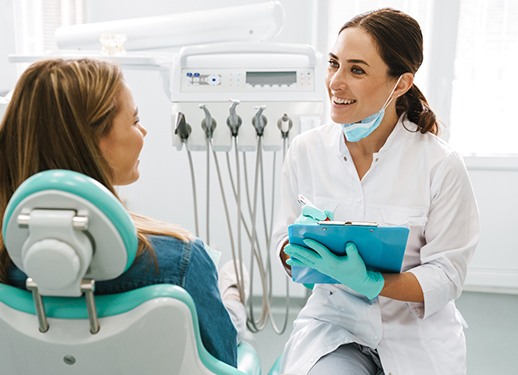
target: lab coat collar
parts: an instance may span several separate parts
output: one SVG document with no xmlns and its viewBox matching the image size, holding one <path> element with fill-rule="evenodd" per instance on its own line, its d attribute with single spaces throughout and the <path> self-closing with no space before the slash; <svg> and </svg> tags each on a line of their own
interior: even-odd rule
<svg viewBox="0 0 518 375">
<path fill-rule="evenodd" d="M 404 112 L 399 118 L 393 130 L 390 134 L 385 143 L 381 148 L 375 155 L 379 157 L 381 155 L 391 148 L 393 144 L 397 143 L 397 140 L 402 136 L 410 136 L 414 134 L 418 129 L 417 125 L 412 122 L 407 118 Z M 337 133 L 339 134 L 335 139 L 339 146 L 335 148 L 335 145 L 333 145 L 333 149 L 339 150 L 338 157 L 350 159 L 350 154 L 345 142 L 344 136 L 340 126 L 337 123 Z"/>
</svg>

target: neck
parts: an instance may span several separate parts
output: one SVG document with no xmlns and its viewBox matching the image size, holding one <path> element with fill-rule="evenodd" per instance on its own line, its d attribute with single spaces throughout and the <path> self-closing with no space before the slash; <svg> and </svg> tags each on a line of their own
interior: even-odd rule
<svg viewBox="0 0 518 375">
<path fill-rule="evenodd" d="M 357 142 L 350 142 L 345 140 L 350 152 L 354 152 L 359 154 L 372 156 L 373 153 L 379 152 L 394 129 L 398 121 L 398 117 L 395 110 L 395 106 L 390 105 L 386 108 L 383 120 L 377 129 L 376 129 L 367 137 Z"/>
</svg>

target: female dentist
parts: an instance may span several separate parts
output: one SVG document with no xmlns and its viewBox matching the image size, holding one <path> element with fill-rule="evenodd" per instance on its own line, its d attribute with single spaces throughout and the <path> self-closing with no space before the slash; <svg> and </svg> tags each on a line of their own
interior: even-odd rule
<svg viewBox="0 0 518 375">
<path fill-rule="evenodd" d="M 331 104 L 331 117 L 334 122 L 303 133 L 293 140 L 283 167 L 282 190 L 283 201 L 276 222 L 274 241 L 288 274 L 292 265 L 311 267 L 338 280 L 341 284 L 317 284 L 306 304 L 299 314 L 282 356 L 281 371 L 287 374 L 389 374 L 395 375 L 460 374 L 466 373 L 466 348 L 463 330 L 464 322 L 454 303 L 462 291 L 468 264 L 479 240 L 479 215 L 471 184 L 462 158 L 438 137 L 438 123 L 424 96 L 414 83 L 414 76 L 423 61 L 423 39 L 419 25 L 413 18 L 399 11 L 387 8 L 358 15 L 343 26 L 329 55 L 326 83 Z M 327 214 L 315 215 L 304 209 L 300 218 L 297 194 L 303 194 L 318 207 L 332 211 L 335 220 L 374 221 L 382 225 L 407 225 L 410 230 L 401 274 L 389 274 L 368 270 L 353 243 L 344 244 L 347 256 L 336 256 L 320 243 L 308 240 L 307 247 L 287 244 L 287 227 L 296 220 L 322 220 Z"/>
</svg>

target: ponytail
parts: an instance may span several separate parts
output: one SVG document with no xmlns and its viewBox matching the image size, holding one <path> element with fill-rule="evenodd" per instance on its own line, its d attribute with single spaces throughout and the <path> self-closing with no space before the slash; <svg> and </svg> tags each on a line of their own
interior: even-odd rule
<svg viewBox="0 0 518 375">
<path fill-rule="evenodd" d="M 424 133 L 429 132 L 436 135 L 438 134 L 439 129 L 435 113 L 431 109 L 426 99 L 415 83 L 406 93 L 406 94 L 399 98 L 396 103 L 396 108 L 398 115 L 400 115 L 405 112 L 408 119 L 418 125 L 418 131 L 424 134 Z"/>
</svg>

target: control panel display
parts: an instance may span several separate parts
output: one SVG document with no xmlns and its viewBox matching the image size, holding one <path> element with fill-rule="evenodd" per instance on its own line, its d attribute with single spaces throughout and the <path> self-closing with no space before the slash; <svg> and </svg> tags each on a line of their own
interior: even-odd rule
<svg viewBox="0 0 518 375">
<path fill-rule="evenodd" d="M 289 86 L 297 82 L 297 71 L 256 71 L 252 72 L 248 71 L 246 73 L 246 83 L 253 86 L 260 85 L 258 86 L 269 85 L 284 85 Z"/>
<path fill-rule="evenodd" d="M 237 92 L 308 92 L 314 90 L 315 85 L 314 80 L 314 69 L 308 68 L 289 70 L 256 70 L 234 69 L 221 68 L 215 69 L 199 68 L 182 69 L 181 90 L 185 92 L 220 92 L 224 91 Z"/>
</svg>

